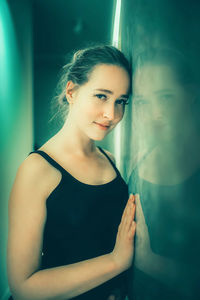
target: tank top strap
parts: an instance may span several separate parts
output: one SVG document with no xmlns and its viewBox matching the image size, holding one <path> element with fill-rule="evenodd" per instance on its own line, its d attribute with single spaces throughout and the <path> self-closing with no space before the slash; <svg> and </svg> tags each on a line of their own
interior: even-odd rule
<svg viewBox="0 0 200 300">
<path fill-rule="evenodd" d="M 27 155 L 29 155 L 33 153 L 37 153 L 43 157 L 45 159 L 54 167 L 63 173 L 64 170 L 62 166 L 60 165 L 52 158 L 45 152 L 41 150 L 36 150 L 31 152 Z"/>
<path fill-rule="evenodd" d="M 119 171 L 116 166 L 112 160 L 104 150 L 99 146 L 97 146 L 101 152 L 105 155 L 113 167 L 117 174 L 118 175 L 120 175 Z"/>
</svg>

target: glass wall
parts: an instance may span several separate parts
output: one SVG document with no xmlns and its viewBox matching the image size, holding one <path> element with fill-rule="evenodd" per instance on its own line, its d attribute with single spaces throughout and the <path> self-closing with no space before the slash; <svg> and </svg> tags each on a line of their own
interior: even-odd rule
<svg viewBox="0 0 200 300">
<path fill-rule="evenodd" d="M 199 281 L 200 277 L 200 183 L 200 76 L 199 68 L 200 38 L 199 32 L 200 24 L 200 1 L 156 0 L 123 0 L 121 11 L 121 31 L 120 40 L 122 49 L 132 62 L 133 73 L 131 102 L 127 110 L 121 133 L 121 161 L 123 165 L 122 172 L 129 185 L 129 192 L 138 193 L 140 197 L 137 203 L 137 233 L 135 243 L 135 254 L 134 265 L 130 270 L 129 295 L 130 300 L 147 299 L 200 299 Z"/>
</svg>

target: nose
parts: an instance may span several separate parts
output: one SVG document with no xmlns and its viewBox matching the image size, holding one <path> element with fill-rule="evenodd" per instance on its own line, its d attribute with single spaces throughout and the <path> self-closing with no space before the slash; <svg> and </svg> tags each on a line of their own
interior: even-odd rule
<svg viewBox="0 0 200 300">
<path fill-rule="evenodd" d="M 151 112 L 152 118 L 156 121 L 161 121 L 163 118 L 165 114 L 164 115 L 164 110 L 162 106 L 158 103 L 155 103 L 158 105 L 153 105 L 151 108 Z"/>
<path fill-rule="evenodd" d="M 115 104 L 111 103 L 106 103 L 104 107 L 103 116 L 105 118 L 109 120 L 114 120 L 115 116 Z"/>
</svg>

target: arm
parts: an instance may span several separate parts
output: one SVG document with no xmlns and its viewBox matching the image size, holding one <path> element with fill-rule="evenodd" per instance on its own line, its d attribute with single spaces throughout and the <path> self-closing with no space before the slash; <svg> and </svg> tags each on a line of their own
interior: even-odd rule
<svg viewBox="0 0 200 300">
<path fill-rule="evenodd" d="M 105 282 L 130 267 L 133 255 L 133 239 L 135 231 L 135 222 L 133 222 L 135 207 L 133 203 L 134 199 L 133 197 L 129 200 L 123 214 L 121 222 L 118 230 L 115 247 L 112 252 L 98 257 L 69 265 L 50 269 L 40 270 L 40 261 L 42 249 L 43 233 L 46 217 L 46 208 L 45 203 L 48 196 L 60 181 L 59 172 L 55 174 L 55 169 L 52 173 L 47 165 L 40 157 L 33 155 L 28 157 L 20 167 L 17 174 L 10 197 L 9 208 L 9 227 L 8 250 L 8 276 L 10 288 L 15 300 L 23 300 L 27 299 L 31 300 L 66 299 L 74 297 L 91 289 Z"/>
</svg>

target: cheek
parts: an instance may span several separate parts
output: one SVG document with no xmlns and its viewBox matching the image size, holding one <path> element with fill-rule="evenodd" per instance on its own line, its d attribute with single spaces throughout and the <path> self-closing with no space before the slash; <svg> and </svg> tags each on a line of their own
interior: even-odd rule
<svg viewBox="0 0 200 300">
<path fill-rule="evenodd" d="M 152 120 L 152 116 L 153 116 L 151 112 L 150 105 L 134 105 L 133 108 L 133 115 L 135 120 L 137 120 L 137 122 L 147 123 L 148 122 L 151 120 Z"/>
<path fill-rule="evenodd" d="M 96 103 L 90 102 L 88 101 L 87 103 L 82 105 L 80 111 L 80 116 L 84 117 L 85 119 L 93 121 L 97 118 L 100 113 L 101 115 L 101 109 L 100 105 L 94 104 Z"/>
<path fill-rule="evenodd" d="M 117 122 L 121 121 L 124 115 L 125 110 L 125 106 L 118 106 L 120 107 L 116 107 L 115 110 L 115 118 L 116 122 Z"/>
<path fill-rule="evenodd" d="M 170 121 L 176 123 L 178 121 L 186 118 L 190 110 L 190 105 L 188 105 L 188 102 L 180 101 L 179 102 L 177 98 L 177 101 L 173 101 L 175 102 L 170 106 L 166 108 L 165 113 L 165 114 Z"/>
</svg>

